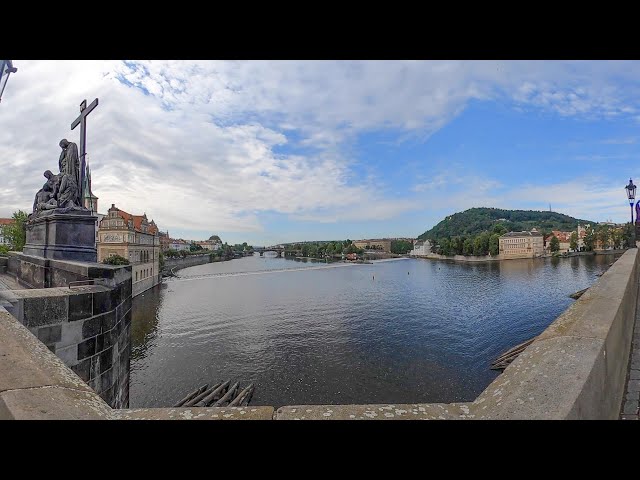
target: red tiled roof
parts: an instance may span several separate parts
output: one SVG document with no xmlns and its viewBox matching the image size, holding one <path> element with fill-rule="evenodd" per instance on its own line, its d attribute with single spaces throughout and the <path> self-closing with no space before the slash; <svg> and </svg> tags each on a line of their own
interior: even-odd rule
<svg viewBox="0 0 640 480">
<path fill-rule="evenodd" d="M 552 231 L 552 235 L 554 235 L 560 242 L 565 243 L 570 242 L 570 237 L 572 233 L 572 232 Z"/>
<path fill-rule="evenodd" d="M 11 218 L 0 218 L 0 226 L 5 225 L 10 225 L 14 223 L 14 220 Z"/>
<path fill-rule="evenodd" d="M 120 216 L 124 219 L 127 224 L 131 220 L 133 224 L 134 230 L 141 232 L 142 220 L 146 217 L 143 215 L 133 215 L 126 212 L 122 210 L 116 208 Z M 148 222 L 148 233 L 152 234 L 156 234 L 158 230 L 156 225 L 152 222 Z"/>
</svg>

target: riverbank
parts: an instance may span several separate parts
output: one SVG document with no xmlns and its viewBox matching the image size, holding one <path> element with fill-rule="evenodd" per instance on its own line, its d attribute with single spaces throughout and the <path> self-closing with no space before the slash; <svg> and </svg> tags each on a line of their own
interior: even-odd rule
<svg viewBox="0 0 640 480">
<path fill-rule="evenodd" d="M 617 249 L 615 250 L 602 250 L 586 252 L 572 252 L 555 256 L 552 254 L 546 254 L 536 257 L 525 256 L 519 257 L 505 257 L 501 255 L 493 256 L 489 255 L 485 256 L 465 256 L 463 255 L 447 256 L 435 254 L 431 254 L 423 256 L 412 256 L 411 258 L 452 261 L 462 263 L 481 263 L 505 261 L 539 258 L 565 258 L 581 256 L 608 255 L 622 254 L 628 249 Z"/>
</svg>

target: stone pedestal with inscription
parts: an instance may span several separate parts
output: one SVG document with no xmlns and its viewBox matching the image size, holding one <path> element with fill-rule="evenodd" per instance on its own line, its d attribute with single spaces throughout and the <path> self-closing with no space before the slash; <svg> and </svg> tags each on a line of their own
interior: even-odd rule
<svg viewBox="0 0 640 480">
<path fill-rule="evenodd" d="M 92 262 L 97 262 L 97 256 L 95 226 L 97 219 L 89 210 L 78 210 L 68 213 L 54 213 L 35 218 L 28 222 L 26 228 L 26 243 L 23 251 L 25 255 L 37 256 L 49 259 Z"/>
</svg>

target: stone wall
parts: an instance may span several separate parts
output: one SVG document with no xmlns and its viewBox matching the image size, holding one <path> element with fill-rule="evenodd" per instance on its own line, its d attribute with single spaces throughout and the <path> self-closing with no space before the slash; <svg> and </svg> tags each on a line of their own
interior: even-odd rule
<svg viewBox="0 0 640 480">
<path fill-rule="evenodd" d="M 95 285 L 73 286 L 18 290 L 6 290 L 2 292 L 2 298 L 12 306 L 6 308 L 19 322 L 25 326 L 113 408 L 125 408 L 129 402 L 130 340 L 131 306 L 132 292 L 130 266 L 113 266 L 94 263 L 70 262 L 40 259 L 31 256 L 27 261 L 18 257 L 16 265 L 27 268 L 28 273 L 32 272 L 29 266 L 41 261 L 39 272 L 45 272 L 45 277 L 63 284 L 73 280 L 92 280 Z M 18 270 L 18 275 L 24 271 Z"/>
<path fill-rule="evenodd" d="M 133 282 L 132 287 L 132 298 L 140 294 L 153 287 L 161 282 L 161 275 L 155 275 L 144 279 L 137 282 Z"/>
<path fill-rule="evenodd" d="M 166 272 L 171 271 L 172 269 L 174 273 L 180 269 L 192 266 L 210 263 L 210 259 L 209 254 L 204 255 L 200 255 L 188 256 L 184 258 L 165 258 L 165 265 L 163 271 Z"/>
</svg>

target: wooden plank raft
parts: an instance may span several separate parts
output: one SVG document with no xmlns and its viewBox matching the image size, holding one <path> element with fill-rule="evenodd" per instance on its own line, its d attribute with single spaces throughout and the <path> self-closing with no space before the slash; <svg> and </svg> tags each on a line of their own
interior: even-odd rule
<svg viewBox="0 0 640 480">
<path fill-rule="evenodd" d="M 172 407 L 209 407 L 213 406 L 218 407 L 226 406 L 235 407 L 248 405 L 252 397 L 255 387 L 253 383 L 241 389 L 239 383 L 237 382 L 229 388 L 231 381 L 229 380 L 223 382 L 219 382 L 209 388 L 207 383 L 190 393 Z"/>
<path fill-rule="evenodd" d="M 533 338 L 513 347 L 502 354 L 492 363 L 490 369 L 495 370 L 503 370 L 521 353 L 538 337 L 533 337 Z"/>
</svg>

